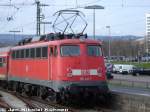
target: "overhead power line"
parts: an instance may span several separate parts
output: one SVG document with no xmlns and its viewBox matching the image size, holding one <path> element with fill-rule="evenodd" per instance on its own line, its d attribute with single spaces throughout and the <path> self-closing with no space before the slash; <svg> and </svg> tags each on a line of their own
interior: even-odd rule
<svg viewBox="0 0 150 112">
<path fill-rule="evenodd" d="M 0 4 L 0 8 L 2 8 L 6 7 L 11 8 L 11 7 L 17 10 L 15 11 L 11 14 L 8 13 L 6 17 L 5 16 L 6 20 L 6 23 L 3 25 L 2 26 L 0 29 L 4 30 L 6 26 L 10 25 L 9 24 L 8 22 L 10 22 L 14 20 L 14 16 L 18 13 L 21 8 L 25 6 L 31 6 L 34 4 L 32 3 L 28 4 L 30 3 L 27 4 L 27 1 L 29 0 L 25 0 L 21 3 L 20 3 L 16 4 L 18 3 L 14 4 L 12 2 L 12 0 L 11 0 L 7 3 Z M 13 9 L 8 9 L 11 10 Z"/>
<path fill-rule="evenodd" d="M 41 4 L 39 0 L 36 1 L 37 13 L 37 18 L 36 16 L 37 20 L 36 29 L 36 34 L 38 37 L 41 33 L 41 24 L 42 24 L 41 20 L 43 17 L 41 14 L 41 7 L 50 6 L 46 4 Z"/>
</svg>

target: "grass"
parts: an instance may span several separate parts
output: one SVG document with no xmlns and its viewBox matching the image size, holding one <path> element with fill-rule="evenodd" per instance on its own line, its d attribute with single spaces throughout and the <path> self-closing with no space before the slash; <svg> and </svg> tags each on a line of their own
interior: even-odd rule
<svg viewBox="0 0 150 112">
<path fill-rule="evenodd" d="M 130 62 L 116 61 L 111 62 L 114 64 L 130 64 L 134 65 L 138 67 L 149 69 L 150 69 L 150 62 Z"/>
</svg>

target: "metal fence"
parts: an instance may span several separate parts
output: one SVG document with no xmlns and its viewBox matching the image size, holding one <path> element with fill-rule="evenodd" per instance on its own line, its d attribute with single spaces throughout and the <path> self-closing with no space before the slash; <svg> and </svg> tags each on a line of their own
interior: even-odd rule
<svg viewBox="0 0 150 112">
<path fill-rule="evenodd" d="M 110 80 L 108 81 L 109 85 L 114 85 L 127 87 L 140 88 L 150 89 L 150 82 L 139 81 L 135 81 L 120 79 L 112 79 L 114 80 Z"/>
</svg>

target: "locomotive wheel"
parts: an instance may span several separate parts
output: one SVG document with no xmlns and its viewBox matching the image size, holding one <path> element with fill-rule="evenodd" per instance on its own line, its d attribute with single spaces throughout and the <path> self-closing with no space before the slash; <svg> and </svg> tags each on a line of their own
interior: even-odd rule
<svg viewBox="0 0 150 112">
<path fill-rule="evenodd" d="M 63 103 L 65 100 L 65 92 L 63 91 L 62 90 L 60 96 L 61 94 L 61 102 Z"/>
<path fill-rule="evenodd" d="M 56 92 L 49 88 L 47 89 L 48 93 L 48 97 L 47 100 L 52 102 L 56 103 Z"/>
<path fill-rule="evenodd" d="M 25 86 L 24 84 L 24 89 L 25 95 L 30 96 L 28 97 L 32 96 L 32 86 L 28 84 L 26 84 Z"/>
<path fill-rule="evenodd" d="M 64 102 L 65 98 L 64 90 L 63 87 L 60 91 L 60 92 L 57 93 L 57 95 L 56 99 L 57 103 L 61 104 L 62 103 Z"/>
<path fill-rule="evenodd" d="M 61 96 L 59 91 L 57 94 L 56 92 L 56 103 L 59 103 L 60 105 L 61 101 Z"/>
<path fill-rule="evenodd" d="M 18 88 L 17 90 L 18 84 L 17 82 L 13 82 L 12 85 L 12 91 L 13 91 L 17 92 Z"/>
<path fill-rule="evenodd" d="M 57 103 L 56 97 L 56 93 L 48 97 L 48 101 L 50 101 L 54 103 Z"/>
<path fill-rule="evenodd" d="M 0 80 L 0 86 L 5 89 L 9 88 L 8 87 L 8 82 L 6 81 Z"/>
<path fill-rule="evenodd" d="M 26 94 L 25 89 L 23 84 L 22 88 L 22 92 L 21 95 L 25 96 Z"/>
<path fill-rule="evenodd" d="M 40 97 L 41 97 L 41 87 L 39 86 L 37 90 L 37 96 Z"/>
<path fill-rule="evenodd" d="M 65 89 L 62 89 L 60 92 L 60 103 L 65 104 L 66 104 L 70 103 L 72 99 L 70 97 L 69 91 L 68 93 Z"/>
<path fill-rule="evenodd" d="M 43 100 L 47 99 L 49 95 L 48 90 L 49 89 L 45 87 L 41 87 L 40 90 L 40 96 Z"/>
<path fill-rule="evenodd" d="M 113 98 L 111 93 L 106 93 L 108 94 L 104 94 L 105 104 L 108 105 L 112 103 L 114 103 L 111 101 L 113 101 L 112 97 Z M 110 105 L 110 106 L 111 106 L 112 105 Z"/>
<path fill-rule="evenodd" d="M 12 82 L 8 82 L 8 88 L 7 89 L 11 91 L 13 91 L 13 87 L 14 83 Z"/>
<path fill-rule="evenodd" d="M 38 96 L 38 87 L 37 86 L 33 86 L 32 91 L 32 96 Z"/>
<path fill-rule="evenodd" d="M 23 93 L 24 89 L 24 83 L 19 83 L 18 87 L 18 91 L 21 95 Z"/>
<path fill-rule="evenodd" d="M 46 92 L 42 94 L 41 97 L 44 101 L 47 97 L 48 99 L 48 93 Z"/>
</svg>

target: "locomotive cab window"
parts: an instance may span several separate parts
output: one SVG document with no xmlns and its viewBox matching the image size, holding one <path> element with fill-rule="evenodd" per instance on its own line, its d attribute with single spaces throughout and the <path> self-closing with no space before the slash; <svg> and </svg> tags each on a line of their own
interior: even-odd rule
<svg viewBox="0 0 150 112">
<path fill-rule="evenodd" d="M 102 56 L 102 50 L 100 46 L 98 45 L 88 45 L 87 47 L 87 51 L 89 56 Z"/>
<path fill-rule="evenodd" d="M 80 47 L 77 45 L 62 45 L 61 48 L 61 55 L 64 56 L 79 56 L 80 54 Z"/>
</svg>

